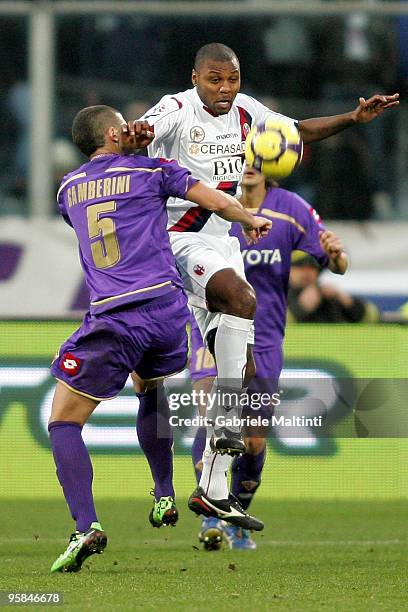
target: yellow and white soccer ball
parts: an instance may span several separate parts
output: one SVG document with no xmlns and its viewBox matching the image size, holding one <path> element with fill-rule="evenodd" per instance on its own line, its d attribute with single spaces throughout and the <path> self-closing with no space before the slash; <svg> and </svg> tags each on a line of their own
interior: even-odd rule
<svg viewBox="0 0 408 612">
<path fill-rule="evenodd" d="M 281 179 L 289 176 L 302 160 L 303 150 L 303 143 L 298 129 L 296 123 L 287 118 L 277 115 L 278 116 L 268 118 L 265 122 L 259 123 L 250 130 L 247 136 L 245 146 L 245 158 L 248 165 L 253 167 L 261 172 L 265 177 L 275 179 Z"/>
</svg>

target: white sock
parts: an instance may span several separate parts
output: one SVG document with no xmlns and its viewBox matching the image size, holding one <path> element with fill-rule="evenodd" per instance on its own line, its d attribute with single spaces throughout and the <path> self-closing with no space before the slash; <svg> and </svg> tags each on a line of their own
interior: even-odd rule
<svg viewBox="0 0 408 612">
<path fill-rule="evenodd" d="M 232 315 L 222 314 L 220 319 L 215 338 L 215 357 L 217 365 L 217 373 L 220 384 L 230 387 L 241 388 L 247 360 L 247 342 L 249 332 L 253 324 L 253 320 L 246 319 Z"/>
<path fill-rule="evenodd" d="M 231 315 L 221 314 L 215 340 L 215 356 L 217 364 L 217 373 L 218 383 L 229 388 L 241 389 L 247 360 L 247 345 L 248 335 L 254 321 Z M 210 446 L 210 440 L 213 433 L 213 427 L 207 427 L 207 436 L 206 445 L 203 455 L 203 467 L 199 485 L 211 499 L 228 499 L 229 493 L 227 475 L 233 459 L 229 454 L 212 453 Z M 208 417 L 215 418 L 214 414 L 206 413 Z M 216 380 L 213 388 L 213 392 L 217 385 Z"/>
<path fill-rule="evenodd" d="M 206 446 L 203 453 L 203 466 L 199 486 L 202 487 L 208 497 L 214 499 L 227 499 L 229 495 L 228 482 L 227 475 L 233 459 L 231 456 L 212 452 L 209 443 L 212 434 L 212 430 L 210 437 L 207 431 L 207 437 Z"/>
</svg>

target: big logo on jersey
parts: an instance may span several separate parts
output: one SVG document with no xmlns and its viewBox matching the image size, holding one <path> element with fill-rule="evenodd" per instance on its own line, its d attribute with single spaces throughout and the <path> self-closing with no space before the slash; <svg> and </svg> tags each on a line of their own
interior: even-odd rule
<svg viewBox="0 0 408 612">
<path fill-rule="evenodd" d="M 236 156 L 213 160 L 213 173 L 212 180 L 217 182 L 222 181 L 240 181 L 243 167 L 243 160 L 241 155 Z"/>
<path fill-rule="evenodd" d="M 243 155 L 245 150 L 244 143 L 240 142 L 236 143 L 212 143 L 204 142 L 199 145 L 197 141 L 189 144 L 188 149 L 190 153 L 195 155 L 200 154 L 209 156 L 230 155 Z"/>
<path fill-rule="evenodd" d="M 278 262 L 279 263 L 282 261 L 281 254 L 279 249 L 246 249 L 242 251 L 242 256 L 245 264 L 252 265 L 257 265 L 262 263 L 271 265 Z"/>
</svg>

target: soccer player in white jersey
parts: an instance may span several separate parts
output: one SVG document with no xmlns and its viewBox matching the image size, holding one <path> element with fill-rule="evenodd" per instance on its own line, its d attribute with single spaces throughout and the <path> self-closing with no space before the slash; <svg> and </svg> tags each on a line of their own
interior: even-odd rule
<svg viewBox="0 0 408 612">
<path fill-rule="evenodd" d="M 196 54 L 192 77 L 193 88 L 173 95 L 166 95 L 142 117 L 152 126 L 155 136 L 148 148 L 149 155 L 177 159 L 180 164 L 189 168 L 202 182 L 234 195 L 242 175 L 244 142 L 251 125 L 264 120 L 274 112 L 252 97 L 240 93 L 240 68 L 237 56 L 231 49 L 220 43 L 210 43 L 200 48 Z M 212 213 L 188 201 L 170 197 L 168 204 L 170 242 L 201 332 L 216 360 L 218 376 L 215 389 L 221 398 L 224 391 L 241 390 L 254 374 L 254 363 L 248 348 L 253 342 L 253 325 L 256 303 L 254 291 L 245 279 L 238 241 L 228 235 L 230 224 Z M 239 431 L 232 427 L 215 427 L 209 426 L 200 485 L 190 499 L 189 505 L 193 511 L 210 514 L 224 518 L 229 506 L 228 488 L 226 477 L 233 456 L 244 452 L 245 448 Z M 328 137 L 350 126 L 371 121 L 386 109 L 398 106 L 399 94 L 389 95 L 375 95 L 367 100 L 361 97 L 354 111 L 335 116 L 302 120 L 297 124 L 304 142 L 308 143 Z M 239 414 L 239 400 L 233 405 L 219 405 L 210 413 L 212 422 L 220 420 L 216 417 Z"/>
</svg>

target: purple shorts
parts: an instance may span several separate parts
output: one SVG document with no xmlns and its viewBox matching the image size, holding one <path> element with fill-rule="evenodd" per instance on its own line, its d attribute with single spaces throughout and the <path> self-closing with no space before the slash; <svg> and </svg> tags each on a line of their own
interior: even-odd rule
<svg viewBox="0 0 408 612">
<path fill-rule="evenodd" d="M 144 303 L 93 316 L 87 313 L 80 328 L 60 347 L 59 354 L 52 363 L 51 372 L 54 377 L 81 394 L 97 400 L 113 398 L 123 389 L 130 372 L 135 371 L 141 378 L 146 380 L 164 377 L 182 370 L 186 365 L 188 343 L 186 329 L 190 314 L 187 305 L 187 300 L 183 292 L 177 289 L 170 294 L 152 299 Z"/>
</svg>

